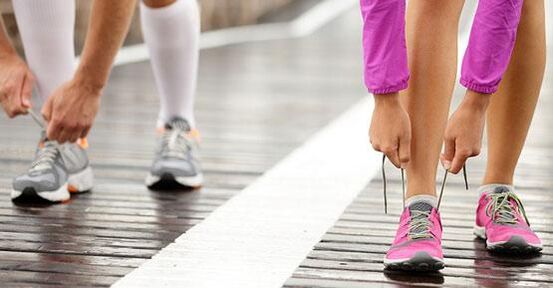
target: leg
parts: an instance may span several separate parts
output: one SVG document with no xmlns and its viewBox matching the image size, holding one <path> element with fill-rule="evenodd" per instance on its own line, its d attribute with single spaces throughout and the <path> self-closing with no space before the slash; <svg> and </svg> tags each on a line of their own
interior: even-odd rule
<svg viewBox="0 0 553 288">
<path fill-rule="evenodd" d="M 540 91 L 545 69 L 545 9 L 543 0 L 524 1 L 523 9 L 513 56 L 497 94 L 492 96 L 491 103 L 487 113 L 488 129 L 488 161 L 483 184 L 499 183 L 512 185 L 513 177 L 518 160 L 526 138 Z"/>
<path fill-rule="evenodd" d="M 407 198 L 417 195 L 436 195 L 435 185 L 438 159 L 442 145 L 443 135 L 447 119 L 457 68 L 457 45 L 458 23 L 464 0 L 447 1 L 434 0 L 430 1 L 411 1 L 408 6 L 407 19 L 407 40 L 411 78 L 407 92 L 402 97 L 402 103 L 409 113 L 412 125 L 411 160 L 407 168 L 408 183 L 407 192 Z"/>
<path fill-rule="evenodd" d="M 52 91 L 64 82 L 70 80 L 73 75 L 75 67 L 74 35 L 75 15 L 75 4 L 73 0 L 68 1 L 58 0 L 29 0 L 27 1 L 13 1 L 14 10 L 25 52 L 26 60 L 37 81 L 37 90 L 40 97 L 44 100 L 49 96 Z"/>
<path fill-rule="evenodd" d="M 163 125 L 175 117 L 185 118 L 193 128 L 195 124 L 193 110 L 196 86 L 199 46 L 200 19 L 198 6 L 196 0 L 144 0 L 141 4 L 141 11 L 142 27 L 146 44 L 149 50 L 153 70 L 161 100 L 161 109 L 158 124 Z"/>
<path fill-rule="evenodd" d="M 75 12 L 75 2 L 62 0 L 30 0 L 26 1 L 12 1 L 25 52 L 27 62 L 37 81 L 37 93 L 44 100 L 59 86 L 73 77 L 75 67 L 74 34 Z M 15 201 L 46 201 L 55 203 L 68 200 L 71 192 L 82 192 L 90 190 L 93 185 L 93 176 L 84 145 L 67 144 L 63 152 L 65 157 L 72 159 L 70 166 L 59 160 L 61 154 L 56 155 L 56 161 L 44 161 L 58 149 L 56 143 L 42 136 L 33 163 L 28 171 L 14 179 L 11 198 Z M 59 171 L 66 171 L 66 174 L 59 174 Z"/>
<path fill-rule="evenodd" d="M 198 6 L 196 0 L 144 0 L 141 4 L 141 13 L 142 27 L 146 44 L 149 50 L 153 70 L 161 100 L 161 108 L 158 123 L 161 133 L 155 159 L 146 181 L 147 187 L 168 188 L 175 184 L 187 187 L 198 187 L 204 182 L 198 158 L 197 140 L 199 136 L 194 128 L 195 124 L 193 109 L 195 96 L 199 48 L 200 19 Z"/>
<path fill-rule="evenodd" d="M 529 225 L 523 210 L 519 206 L 520 202 L 513 186 L 513 175 L 528 132 L 540 91 L 545 69 L 545 9 L 543 0 L 524 1 L 521 18 L 513 54 L 503 80 L 500 85 L 497 94 L 493 95 L 487 112 L 488 130 L 488 160 L 483 185 L 479 190 L 480 196 L 476 213 L 476 219 L 475 234 L 484 239 L 489 250 L 512 253 L 513 251 L 533 253 L 542 250 L 542 243 L 538 236 L 534 233 Z M 489 206 L 500 207 L 494 216 L 499 215 L 502 217 L 491 217 L 486 213 Z M 499 205 L 506 202 L 510 205 Z"/>
</svg>

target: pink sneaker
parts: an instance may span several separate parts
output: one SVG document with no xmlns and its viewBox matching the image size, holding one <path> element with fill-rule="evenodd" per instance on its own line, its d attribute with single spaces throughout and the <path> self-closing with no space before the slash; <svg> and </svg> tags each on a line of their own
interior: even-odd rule
<svg viewBox="0 0 553 288">
<path fill-rule="evenodd" d="M 425 202 L 416 202 L 405 208 L 401 216 L 399 225 L 394 242 L 388 251 L 384 260 L 384 264 L 387 269 L 395 270 L 414 271 L 436 271 L 444 268 L 443 255 L 441 246 L 442 228 L 439 212 L 431 205 Z"/>
<path fill-rule="evenodd" d="M 487 249 L 498 252 L 511 253 L 535 253 L 542 250 L 542 244 L 539 238 L 531 229 L 522 204 L 511 186 L 501 185 L 488 185 L 481 188 L 482 194 L 480 198 L 476 213 L 476 223 L 474 231 L 475 235 L 486 240 Z"/>
</svg>

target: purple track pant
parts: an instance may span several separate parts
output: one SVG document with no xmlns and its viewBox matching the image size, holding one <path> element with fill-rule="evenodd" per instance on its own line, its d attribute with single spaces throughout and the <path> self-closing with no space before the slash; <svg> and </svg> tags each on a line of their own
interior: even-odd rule
<svg viewBox="0 0 553 288">
<path fill-rule="evenodd" d="M 496 92 L 503 75 L 509 63 L 515 42 L 516 34 L 520 18 L 523 0 L 480 0 L 471 32 L 468 46 L 464 56 L 461 75 L 461 84 L 472 91 L 489 94 Z M 363 36 L 365 77 L 365 83 L 369 91 L 374 94 L 384 94 L 396 92 L 407 88 L 409 76 L 405 35 L 405 18 L 406 0 L 361 0 L 361 9 L 364 22 Z"/>
</svg>

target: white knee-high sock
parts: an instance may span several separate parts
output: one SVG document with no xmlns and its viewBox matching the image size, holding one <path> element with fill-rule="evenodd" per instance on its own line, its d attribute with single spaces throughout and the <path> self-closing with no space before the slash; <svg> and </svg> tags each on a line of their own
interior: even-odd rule
<svg viewBox="0 0 553 288">
<path fill-rule="evenodd" d="M 16 19 L 23 45 L 27 62 L 37 81 L 37 92 L 43 101 L 59 86 L 72 78 L 75 68 L 74 30 L 75 22 L 75 2 L 71 0 L 27 0 L 23 1 L 12 1 Z"/>
<path fill-rule="evenodd" d="M 161 106 L 158 125 L 165 123 L 173 117 L 178 116 L 185 118 L 195 128 L 195 122 L 193 110 L 197 77 L 199 49 L 200 20 L 198 4 L 195 0 L 178 0 L 169 6 L 158 8 L 149 8 L 141 2 L 141 21 L 144 38 L 149 51 L 152 66 L 161 102 Z"/>
</svg>

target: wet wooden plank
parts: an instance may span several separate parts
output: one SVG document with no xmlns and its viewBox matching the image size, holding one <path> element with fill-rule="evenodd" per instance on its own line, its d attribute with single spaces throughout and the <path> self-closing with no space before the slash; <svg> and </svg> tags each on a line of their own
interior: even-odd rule
<svg viewBox="0 0 553 288">
<path fill-rule="evenodd" d="M 359 78 L 359 40 L 356 34 L 346 35 L 337 27 L 330 27 L 313 37 L 233 46 L 202 51 L 196 111 L 197 121 L 202 134 L 201 153 L 206 182 L 202 189 L 191 191 L 156 192 L 145 189 L 143 182 L 152 160 L 156 143 L 154 138 L 159 102 L 149 63 L 139 63 L 115 68 L 105 93 L 95 127 L 91 132 L 89 153 L 97 184 L 92 192 L 76 196 L 67 204 L 46 207 L 16 206 L 9 202 L 12 178 L 28 168 L 40 132 L 29 117 L 11 120 L 0 118 L 0 182 L 0 249 L 0 277 L 3 287 L 71 287 L 108 286 L 131 269 L 138 266 L 180 235 L 207 217 L 211 212 L 231 198 L 365 94 Z M 351 22 L 349 15 L 340 21 Z M 343 55 L 338 60 L 329 55 Z M 327 45 L 340 42 L 347 45 Z"/>
</svg>

